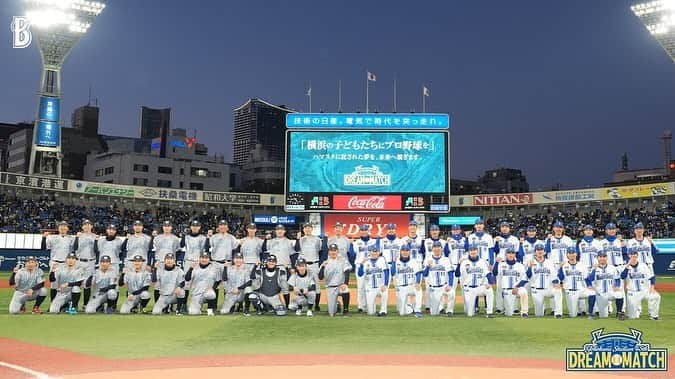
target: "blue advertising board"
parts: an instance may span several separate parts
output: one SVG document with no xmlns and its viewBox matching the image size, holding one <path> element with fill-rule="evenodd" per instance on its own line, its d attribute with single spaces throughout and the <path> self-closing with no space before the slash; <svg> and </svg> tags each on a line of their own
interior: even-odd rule
<svg viewBox="0 0 675 379">
<path fill-rule="evenodd" d="M 354 113 L 350 114 L 344 113 L 292 113 L 286 115 L 286 126 L 289 128 L 322 128 L 326 129 L 333 128 L 376 129 L 449 129 L 449 114 L 413 114 L 391 113 Z"/>
<path fill-rule="evenodd" d="M 254 215 L 254 223 L 264 225 L 269 224 L 296 225 L 296 216 L 288 216 L 266 215 Z"/>
<path fill-rule="evenodd" d="M 59 99 L 54 97 L 41 96 L 39 102 L 39 110 L 38 119 L 44 121 L 59 122 L 60 114 Z"/>
<path fill-rule="evenodd" d="M 47 274 L 49 270 L 49 255 L 48 251 L 27 249 L 0 249 L 0 271 L 12 271 L 15 267 L 24 265 L 26 257 L 31 256 L 36 257 L 40 268 Z"/>
<path fill-rule="evenodd" d="M 439 216 L 438 224 L 442 226 L 445 225 L 474 225 L 476 220 L 480 218 L 479 216 Z"/>
<path fill-rule="evenodd" d="M 60 130 L 59 126 L 57 122 L 44 121 L 40 120 L 37 124 L 36 142 L 35 143 L 36 145 L 46 147 L 58 147 L 60 143 Z"/>
<path fill-rule="evenodd" d="M 448 185 L 447 170 L 448 137 L 447 132 L 428 132 L 424 133 L 402 132 L 372 132 L 289 131 L 287 143 L 287 193 L 329 193 L 394 194 L 404 193 L 425 194 L 446 194 Z"/>
</svg>

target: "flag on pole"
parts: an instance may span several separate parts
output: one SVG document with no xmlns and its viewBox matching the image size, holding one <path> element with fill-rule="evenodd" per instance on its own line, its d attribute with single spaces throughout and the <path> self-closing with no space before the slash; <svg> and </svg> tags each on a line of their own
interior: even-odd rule
<svg viewBox="0 0 675 379">
<path fill-rule="evenodd" d="M 312 90 L 311 86 L 310 86 L 307 91 L 306 95 L 309 96 L 313 95 L 312 94 Z"/>
<path fill-rule="evenodd" d="M 367 80 L 370 81 L 374 82 L 376 81 L 376 77 L 373 73 L 368 71 L 367 74 Z"/>
<path fill-rule="evenodd" d="M 430 92 L 429 88 L 428 88 L 425 86 L 423 86 L 423 96 L 428 97 L 430 96 Z"/>
</svg>

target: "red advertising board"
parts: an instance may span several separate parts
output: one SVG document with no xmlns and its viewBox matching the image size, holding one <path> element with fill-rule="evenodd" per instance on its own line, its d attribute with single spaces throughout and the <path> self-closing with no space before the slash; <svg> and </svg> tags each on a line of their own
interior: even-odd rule
<svg viewBox="0 0 675 379">
<path fill-rule="evenodd" d="M 533 203 L 533 197 L 532 193 L 518 193 L 514 194 L 494 195 L 473 195 L 473 206 L 497 206 L 510 205 L 529 204 Z"/>
<path fill-rule="evenodd" d="M 356 238 L 360 237 L 359 230 L 360 225 L 365 224 L 370 225 L 371 237 L 383 237 L 386 233 L 386 225 L 392 223 L 397 225 L 397 235 L 400 237 L 407 235 L 410 215 L 406 214 L 347 214 L 324 214 L 323 218 L 324 234 L 329 237 L 334 236 L 334 225 L 339 222 L 345 225 L 343 232 L 348 238 Z"/>
<path fill-rule="evenodd" d="M 401 196 L 383 195 L 333 195 L 333 210 L 372 211 L 392 211 L 401 210 Z"/>
</svg>

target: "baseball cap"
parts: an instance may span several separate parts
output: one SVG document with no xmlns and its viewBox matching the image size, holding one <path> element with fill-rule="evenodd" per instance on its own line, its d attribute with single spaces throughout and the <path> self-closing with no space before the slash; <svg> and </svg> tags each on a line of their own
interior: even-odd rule
<svg viewBox="0 0 675 379">
<path fill-rule="evenodd" d="M 171 221 L 167 220 L 165 220 L 162 224 L 162 226 L 172 226 L 172 225 Z"/>
<path fill-rule="evenodd" d="M 133 261 L 144 261 L 145 259 L 140 255 L 136 255 L 133 257 Z"/>
<path fill-rule="evenodd" d="M 397 228 L 396 224 L 392 223 L 390 223 L 386 225 L 386 228 L 390 230 L 395 229 Z"/>
<path fill-rule="evenodd" d="M 243 258 L 243 254 L 240 252 L 236 252 L 233 256 L 233 258 Z"/>
<path fill-rule="evenodd" d="M 142 221 L 138 220 L 137 220 L 135 221 L 134 221 L 133 225 L 136 226 L 134 225 L 139 225 L 143 226 L 143 225 Z"/>
<path fill-rule="evenodd" d="M 478 245 L 474 244 L 470 244 L 469 246 L 469 250 L 478 250 Z"/>
<path fill-rule="evenodd" d="M 107 227 L 107 229 L 117 230 L 117 226 L 114 224 L 109 224 Z"/>
<path fill-rule="evenodd" d="M 535 244 L 534 249 L 537 250 L 544 250 L 545 248 L 545 246 L 543 244 L 539 243 L 537 244 Z"/>
<path fill-rule="evenodd" d="M 400 251 L 410 251 L 410 246 L 407 244 L 405 244 L 400 247 Z"/>
<path fill-rule="evenodd" d="M 433 223 L 430 227 L 430 231 L 433 230 L 440 230 L 439 226 L 434 224 Z"/>
<path fill-rule="evenodd" d="M 168 259 L 175 259 L 175 257 L 174 253 L 167 253 L 164 258 L 165 260 Z"/>
<path fill-rule="evenodd" d="M 106 255 L 102 256 L 101 255 L 100 262 L 111 262 L 111 260 L 110 256 Z"/>
<path fill-rule="evenodd" d="M 474 224 L 476 225 L 480 224 L 484 224 L 484 220 L 482 218 L 478 218 L 475 222 Z"/>
<path fill-rule="evenodd" d="M 499 223 L 499 227 L 507 226 L 511 227 L 510 226 L 509 222 L 505 221 L 503 221 Z"/>
<path fill-rule="evenodd" d="M 302 224 L 303 228 L 306 227 L 313 227 L 313 226 L 311 222 L 306 222 Z"/>
<path fill-rule="evenodd" d="M 536 231 L 537 229 L 535 225 L 530 225 L 527 227 L 527 231 Z"/>
<path fill-rule="evenodd" d="M 644 229 L 644 224 L 641 222 L 639 222 L 635 224 L 634 229 Z"/>
<path fill-rule="evenodd" d="M 190 225 L 193 226 L 201 226 L 201 225 L 200 221 L 196 220 L 193 220 Z"/>
<path fill-rule="evenodd" d="M 285 230 L 285 229 L 284 225 L 280 224 L 277 224 L 275 228 L 277 230 Z"/>
<path fill-rule="evenodd" d="M 419 225 L 417 221 L 413 220 L 410 220 L 408 225 L 411 226 L 417 226 Z"/>
<path fill-rule="evenodd" d="M 586 230 L 593 230 L 593 226 L 589 224 L 586 224 L 583 229 Z"/>
<path fill-rule="evenodd" d="M 627 251 L 629 255 L 638 254 L 638 250 L 634 247 L 633 247 Z"/>
<path fill-rule="evenodd" d="M 601 250 L 597 252 L 597 256 L 607 256 L 607 255 L 606 251 L 602 250 Z"/>
<path fill-rule="evenodd" d="M 209 258 L 210 256 L 210 254 L 208 252 L 204 251 L 200 253 L 200 257 L 205 257 Z"/>
<path fill-rule="evenodd" d="M 615 224 L 611 222 L 607 224 L 606 225 L 605 229 L 607 230 L 608 229 L 616 229 L 616 224 Z"/>
<path fill-rule="evenodd" d="M 267 261 L 277 262 L 277 258 L 276 255 L 269 255 L 269 258 L 268 256 Z"/>
<path fill-rule="evenodd" d="M 329 250 L 338 250 L 338 245 L 333 243 L 334 244 L 330 244 L 328 247 Z"/>
<path fill-rule="evenodd" d="M 228 225 L 228 222 L 225 220 L 221 220 L 223 219 L 219 220 L 218 225 Z"/>
<path fill-rule="evenodd" d="M 338 223 L 337 221 L 334 225 L 335 228 L 340 227 L 344 227 L 344 223 L 343 225 L 342 223 L 338 221 Z"/>
<path fill-rule="evenodd" d="M 377 251 L 379 250 L 377 245 L 375 244 L 368 246 L 368 251 Z"/>
<path fill-rule="evenodd" d="M 461 229 L 460 225 L 456 224 L 454 224 L 451 226 L 451 230 L 461 230 Z"/>
<path fill-rule="evenodd" d="M 25 261 L 37 261 L 36 257 L 34 256 L 27 256 L 25 259 Z"/>
<path fill-rule="evenodd" d="M 92 221 L 88 220 L 90 219 L 85 219 L 82 221 L 82 225 L 86 224 L 93 225 Z"/>
<path fill-rule="evenodd" d="M 369 230 L 369 226 L 366 224 L 362 224 L 359 229 L 361 230 L 359 231 L 367 231 Z"/>
<path fill-rule="evenodd" d="M 296 262 L 296 266 L 304 265 L 305 266 L 307 265 L 307 261 L 303 258 L 298 258 Z"/>
<path fill-rule="evenodd" d="M 438 241 L 433 241 L 432 246 L 433 247 L 441 247 L 443 246 L 441 242 L 437 240 Z"/>
<path fill-rule="evenodd" d="M 553 223 L 553 227 L 558 227 L 563 228 L 564 226 L 563 222 L 559 220 L 557 220 Z"/>
<path fill-rule="evenodd" d="M 257 229 L 257 225 L 254 223 L 250 223 L 247 225 L 247 229 Z"/>
<path fill-rule="evenodd" d="M 568 246 L 566 252 L 569 253 L 575 253 L 576 255 L 576 248 L 572 246 Z"/>
<path fill-rule="evenodd" d="M 75 252 L 71 252 L 67 254 L 66 258 L 78 259 L 77 258 L 77 256 Z"/>
<path fill-rule="evenodd" d="M 510 247 L 509 246 L 506 250 L 507 255 L 508 254 L 510 253 L 515 254 L 516 252 L 516 250 L 514 248 Z"/>
<path fill-rule="evenodd" d="M 64 221 L 61 221 L 57 223 L 57 227 L 58 226 L 64 225 L 67 226 L 69 225 L 68 222 Z"/>
</svg>

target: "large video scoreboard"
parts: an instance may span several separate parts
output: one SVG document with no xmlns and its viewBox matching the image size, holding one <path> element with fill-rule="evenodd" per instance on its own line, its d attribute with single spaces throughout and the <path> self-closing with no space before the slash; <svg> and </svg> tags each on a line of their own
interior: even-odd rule
<svg viewBox="0 0 675 379">
<path fill-rule="evenodd" d="M 444 114 L 306 114 L 295 113 L 287 115 L 286 156 L 285 210 L 289 212 L 309 212 L 324 211 L 347 212 L 447 212 L 449 208 L 449 116 Z"/>
</svg>

